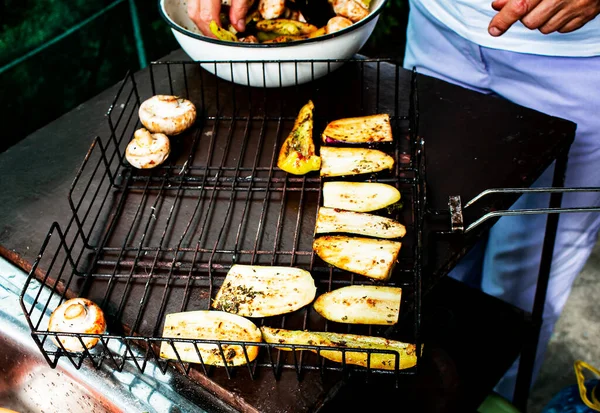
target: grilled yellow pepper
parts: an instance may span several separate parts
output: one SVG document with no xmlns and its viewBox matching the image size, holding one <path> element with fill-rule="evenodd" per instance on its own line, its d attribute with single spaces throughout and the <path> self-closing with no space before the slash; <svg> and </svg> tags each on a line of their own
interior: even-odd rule
<svg viewBox="0 0 600 413">
<path fill-rule="evenodd" d="M 284 142 L 280 151 L 277 166 L 286 172 L 297 175 L 303 175 L 311 171 L 316 171 L 320 169 L 321 163 L 320 157 L 315 155 L 315 148 L 313 140 L 313 112 L 314 106 L 312 101 L 309 101 L 300 111 L 292 130 Z"/>
<path fill-rule="evenodd" d="M 218 26 L 218 25 L 214 20 L 210 22 L 209 27 L 212 33 L 220 40 L 226 41 L 237 42 L 238 40 L 236 36 L 231 32 Z"/>
</svg>

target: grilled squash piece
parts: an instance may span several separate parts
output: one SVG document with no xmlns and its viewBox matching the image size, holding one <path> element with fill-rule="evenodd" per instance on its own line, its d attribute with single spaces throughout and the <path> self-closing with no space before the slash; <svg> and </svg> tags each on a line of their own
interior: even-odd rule
<svg viewBox="0 0 600 413">
<path fill-rule="evenodd" d="M 233 265 L 229 271 L 212 305 L 216 309 L 248 317 L 268 317 L 292 312 L 312 302 L 316 294 L 316 289 L 314 281 L 310 273 L 300 268 L 240 265 Z"/>
<path fill-rule="evenodd" d="M 320 147 L 321 164 L 320 175 L 323 177 L 334 177 L 348 175 L 354 175 L 377 172 L 392 168 L 394 164 L 394 159 L 389 155 L 381 151 L 373 149 L 357 148 L 331 147 Z"/>
<path fill-rule="evenodd" d="M 258 31 L 269 32 L 273 32 L 278 34 L 287 36 L 306 35 L 318 30 L 318 28 L 311 24 L 289 19 L 271 19 L 267 20 L 262 20 L 256 23 L 256 27 Z"/>
<path fill-rule="evenodd" d="M 378 280 L 387 280 L 391 275 L 392 270 L 396 262 L 401 246 L 400 242 L 359 237 L 337 236 L 323 236 L 314 240 L 313 245 L 313 249 L 320 258 L 327 263 L 336 267 L 368 277 Z"/>
<path fill-rule="evenodd" d="M 390 325 L 397 323 L 400 309 L 402 289 L 397 287 L 362 285 L 353 285 L 334 290 L 318 297 L 313 304 L 315 310 L 322 316 L 331 321 L 355 324 L 367 324 Z"/>
<path fill-rule="evenodd" d="M 315 332 L 279 329 L 262 326 L 261 331 L 265 342 L 275 344 L 308 345 L 354 349 L 393 350 L 397 354 L 372 352 L 369 359 L 369 353 L 355 350 L 345 352 L 345 363 L 376 369 L 395 370 L 395 364 L 399 355 L 399 369 L 407 369 L 416 365 L 416 345 L 390 340 L 384 338 L 358 335 L 327 332 Z M 344 356 L 342 351 L 330 350 L 320 350 L 319 354 L 323 357 L 342 364 Z M 286 351 L 292 351 L 291 347 L 282 347 L 278 345 L 277 348 Z M 315 353 L 318 351 L 309 349 Z"/>
<path fill-rule="evenodd" d="M 280 149 L 277 166 L 286 172 L 297 175 L 303 175 L 311 171 L 319 170 L 321 163 L 321 158 L 315 155 L 315 148 L 313 140 L 313 115 L 314 103 L 310 101 L 302 107 L 296 120 L 292 130 Z"/>
<path fill-rule="evenodd" d="M 400 238 L 406 234 L 406 229 L 404 225 L 394 220 L 389 218 L 371 214 L 341 210 L 336 208 L 320 207 L 317 216 L 315 230 L 315 234 L 324 233 L 349 233 L 387 239 Z"/>
<path fill-rule="evenodd" d="M 394 204 L 400 200 L 401 195 L 397 188 L 387 184 L 368 182 L 352 182 L 332 181 L 323 183 L 323 206 L 358 212 L 366 212 L 378 210 Z"/>
<path fill-rule="evenodd" d="M 206 339 L 257 342 L 262 342 L 262 337 L 259 329 L 252 321 L 240 316 L 220 311 L 207 311 L 203 310 L 168 314 L 165 320 L 162 337 L 178 339 Z M 224 366 L 226 360 L 228 366 L 236 366 L 246 364 L 247 362 L 242 345 L 222 344 L 222 355 L 217 344 L 197 344 L 198 353 L 193 343 L 173 342 L 177 354 L 169 342 L 162 341 L 160 351 L 160 358 L 178 360 L 177 353 L 183 362 L 200 363 L 199 352 L 205 365 L 211 365 Z M 258 346 L 247 345 L 245 349 L 250 363 L 257 357 L 259 350 Z"/>
<path fill-rule="evenodd" d="M 234 34 L 229 31 L 218 26 L 218 25 L 214 20 L 210 22 L 209 27 L 212 33 L 216 38 L 220 40 L 233 42 L 237 42 L 238 40 L 235 34 Z"/>
<path fill-rule="evenodd" d="M 384 142 L 392 142 L 393 138 L 389 115 L 385 114 L 379 114 L 377 115 L 340 119 L 330 122 L 326 127 L 322 134 L 322 139 L 324 143 L 361 143 Z"/>
</svg>

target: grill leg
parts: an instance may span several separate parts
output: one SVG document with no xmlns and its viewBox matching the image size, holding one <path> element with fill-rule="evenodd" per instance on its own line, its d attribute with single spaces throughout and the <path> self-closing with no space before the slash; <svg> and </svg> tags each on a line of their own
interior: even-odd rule
<svg viewBox="0 0 600 413">
<path fill-rule="evenodd" d="M 547 291 L 558 224 L 559 214 L 548 214 L 539 272 L 532 313 L 532 326 L 527 333 L 526 341 L 521 354 L 517 376 L 514 397 L 514 405 L 522 412 L 526 412 L 534 366 L 542 323 Z M 564 183 L 568 156 L 568 150 L 557 159 L 553 179 L 552 187 L 564 187 Z M 549 204 L 550 208 L 560 208 L 562 199 L 562 193 L 552 193 Z"/>
</svg>

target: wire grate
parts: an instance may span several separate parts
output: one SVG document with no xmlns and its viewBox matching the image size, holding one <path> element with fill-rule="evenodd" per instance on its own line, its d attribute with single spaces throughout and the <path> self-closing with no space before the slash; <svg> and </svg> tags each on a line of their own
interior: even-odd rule
<svg viewBox="0 0 600 413">
<path fill-rule="evenodd" d="M 41 279 L 61 301 L 73 296 L 82 296 L 97 302 L 104 310 L 110 328 L 94 349 L 74 354 L 54 344 L 42 320 L 51 300 L 23 308 L 39 348 L 53 367 L 64 356 L 79 368 L 86 358 L 96 367 L 108 362 L 118 370 L 130 359 L 143 372 L 148 361 L 155 360 L 164 371 L 171 365 L 188 374 L 193 367 L 209 375 L 215 367 L 159 358 L 159 343 L 190 342 L 199 354 L 198 344 L 217 343 L 222 357 L 226 341 L 161 339 L 165 315 L 174 312 L 208 309 L 232 264 L 297 266 L 311 271 L 319 294 L 347 285 L 374 284 L 372 280 L 328 266 L 313 253 L 312 246 L 317 209 L 322 200 L 322 180 L 318 175 L 292 176 L 275 167 L 279 146 L 291 129 L 299 108 L 310 99 L 315 103 L 315 141 L 318 147 L 318 134 L 330 120 L 385 112 L 391 115 L 395 143 L 374 145 L 397 159 L 394 170 L 353 179 L 392 183 L 402 192 L 403 208 L 386 213 L 406 224 L 407 232 L 394 273 L 386 285 L 403 287 L 402 318 L 396 327 L 340 324 L 324 320 L 310 306 L 283 316 L 252 319 L 256 324 L 282 328 L 373 335 L 419 344 L 423 219 L 425 208 L 423 143 L 417 139 L 416 76 L 382 60 L 349 60 L 345 61 L 310 61 L 311 65 L 343 66 L 324 78 L 287 88 L 249 88 L 226 82 L 204 71 L 197 62 L 158 62 L 151 65 L 146 79 L 137 79 L 129 73 L 120 86 L 107 115 L 108 128 L 104 138 L 95 138 L 74 180 L 68 197 L 69 219 L 63 227 L 56 223 L 52 226 L 26 283 L 24 293 L 32 286 L 38 267 L 45 272 Z M 141 126 L 137 117 L 140 102 L 154 94 L 176 94 L 190 99 L 198 109 L 196 124 L 182 135 L 171 138 L 171 155 L 165 164 L 151 170 L 134 170 L 124 158 L 124 150 L 135 130 Z M 348 365 L 345 358 L 358 349 L 342 348 L 342 363 L 331 362 L 320 355 L 327 347 L 291 345 L 293 349 L 314 351 L 284 352 L 267 343 L 236 343 L 261 347 L 258 359 L 241 367 L 217 367 L 233 378 L 235 371 L 246 370 L 253 379 L 270 370 L 278 377 L 283 369 L 294 369 L 300 379 L 304 371 L 390 373 L 395 375 L 416 373 L 416 368 L 399 370 L 399 357 L 395 356 L 395 368 L 387 371 Z M 363 354 L 392 353 L 388 350 L 362 350 Z M 81 338 L 91 335 L 60 333 Z M 230 62 L 205 62 L 222 65 Z"/>
</svg>

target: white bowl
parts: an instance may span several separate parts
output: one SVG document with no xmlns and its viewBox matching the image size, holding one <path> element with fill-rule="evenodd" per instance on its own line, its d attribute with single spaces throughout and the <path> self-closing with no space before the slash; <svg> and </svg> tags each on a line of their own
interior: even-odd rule
<svg viewBox="0 0 600 413">
<path fill-rule="evenodd" d="M 283 87 L 305 83 L 323 76 L 341 66 L 342 62 L 320 62 L 317 60 L 347 59 L 352 57 L 366 42 L 373 31 L 386 0 L 372 0 L 370 13 L 367 17 L 349 27 L 337 32 L 316 38 L 285 43 L 267 44 L 236 43 L 223 41 L 203 36 L 188 16 L 186 0 L 159 0 L 159 8 L 162 16 L 170 26 L 176 39 L 188 56 L 196 61 L 200 61 L 203 68 L 221 78 L 238 84 L 259 87 Z M 229 64 L 230 60 L 239 63 Z M 302 62 L 309 59 L 313 62 Z M 261 63 L 248 63 L 256 61 Z"/>
</svg>

